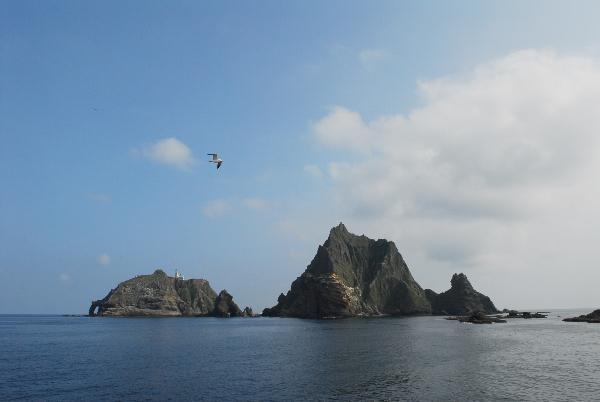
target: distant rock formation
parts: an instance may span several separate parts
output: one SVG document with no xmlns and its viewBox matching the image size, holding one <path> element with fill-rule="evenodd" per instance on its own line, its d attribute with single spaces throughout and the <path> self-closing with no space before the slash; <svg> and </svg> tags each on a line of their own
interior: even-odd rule
<svg viewBox="0 0 600 402">
<path fill-rule="evenodd" d="M 508 310 L 504 309 L 502 312 L 507 314 L 505 318 L 519 318 L 528 319 L 543 318 L 547 318 L 547 313 L 539 312 L 531 313 L 533 312 L 521 312 L 514 310 Z"/>
<path fill-rule="evenodd" d="M 424 291 L 413 278 L 408 267 L 393 242 L 381 239 L 375 240 L 349 233 L 342 223 L 331 229 L 328 239 L 319 247 L 315 257 L 304 273 L 292 283 L 290 291 L 285 295 L 280 295 L 276 306 L 263 310 L 263 316 L 283 316 L 307 318 L 314 318 L 379 315 L 430 314 L 431 306 Z"/>
<path fill-rule="evenodd" d="M 494 316 L 489 316 L 484 313 L 480 311 L 471 313 L 466 316 L 461 316 L 447 317 L 446 320 L 457 320 L 463 323 L 483 324 L 502 323 L 506 323 L 507 321 L 498 317 Z"/>
<path fill-rule="evenodd" d="M 567 318 L 563 319 L 563 321 L 568 322 L 577 322 L 596 323 L 600 323 L 600 309 L 596 310 L 593 311 L 593 312 L 586 315 L 582 315 L 577 317 Z"/>
<path fill-rule="evenodd" d="M 215 306 L 213 311 L 213 315 L 218 316 L 224 317 L 237 316 L 243 316 L 243 313 L 237 305 L 237 304 L 233 302 L 233 298 L 226 290 L 222 290 L 217 297 L 215 301 Z"/>
<path fill-rule="evenodd" d="M 425 294 L 431 305 L 433 314 L 450 315 L 465 315 L 478 312 L 489 314 L 498 312 L 490 298 L 474 290 L 474 289 L 465 274 L 461 273 L 452 275 L 451 283 L 451 287 L 448 291 L 438 294 L 429 289 L 425 289 Z"/>
<path fill-rule="evenodd" d="M 210 286 L 208 281 L 203 279 L 191 279 L 185 280 L 169 276 L 163 271 L 159 269 L 150 275 L 141 275 L 121 283 L 109 292 L 105 298 L 92 302 L 89 311 L 89 316 L 221 316 L 243 316 L 242 310 L 233 302 L 233 298 L 225 289 L 218 295 Z"/>
</svg>

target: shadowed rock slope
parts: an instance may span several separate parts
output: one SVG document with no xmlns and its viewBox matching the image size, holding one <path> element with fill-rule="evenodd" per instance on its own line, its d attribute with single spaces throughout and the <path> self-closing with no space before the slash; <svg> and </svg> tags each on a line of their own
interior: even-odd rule
<svg viewBox="0 0 600 402">
<path fill-rule="evenodd" d="M 105 298 L 93 302 L 89 310 L 89 315 L 110 316 L 243 316 L 244 314 L 233 301 L 233 297 L 224 290 L 218 295 L 210 286 L 208 281 L 203 279 L 194 279 L 184 280 L 168 276 L 164 271 L 159 269 L 150 275 L 141 275 L 121 283 L 116 288 L 111 290 Z"/>
<path fill-rule="evenodd" d="M 464 315 L 476 312 L 481 312 L 489 314 L 498 312 L 490 298 L 474 290 L 474 289 L 465 274 L 461 273 L 452 275 L 451 283 L 451 287 L 448 291 L 438 294 L 428 288 L 424 291 L 431 305 L 433 314 L 437 314 Z"/>
<path fill-rule="evenodd" d="M 304 273 L 293 282 L 287 295 L 280 295 L 276 306 L 263 310 L 263 316 L 283 316 L 307 318 L 314 318 L 388 314 L 392 315 L 415 314 L 426 314 L 431 312 L 430 304 L 423 290 L 413 278 L 405 262 L 393 242 L 381 239 L 375 240 L 349 233 L 342 223 L 337 227 L 333 228 L 324 244 L 318 248 L 316 255 Z"/>
<path fill-rule="evenodd" d="M 596 310 L 595 310 L 591 313 L 584 315 L 579 316 L 577 317 L 567 318 L 563 319 L 563 321 L 568 322 L 577 322 L 596 323 L 600 323 L 600 309 Z"/>
</svg>

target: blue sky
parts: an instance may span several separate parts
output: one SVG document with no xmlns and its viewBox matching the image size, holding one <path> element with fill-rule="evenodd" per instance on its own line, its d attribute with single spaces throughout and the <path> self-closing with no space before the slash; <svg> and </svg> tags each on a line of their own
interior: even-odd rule
<svg viewBox="0 0 600 402">
<path fill-rule="evenodd" d="M 345 177 L 363 175 L 365 163 L 385 152 L 385 143 L 365 154 L 357 146 L 378 133 L 381 116 L 411 116 L 411 111 L 422 110 L 437 117 L 432 105 L 446 104 L 448 88 L 464 89 L 477 82 L 480 65 L 487 83 L 509 71 L 518 76 L 535 59 L 562 78 L 571 67 L 575 74 L 597 58 L 600 29 L 597 23 L 598 7 L 594 2 L 402 2 L 333 1 L 325 2 L 158 2 L 3 1 L 0 7 L 0 240 L 0 313 L 80 313 L 122 280 L 163 267 L 170 272 L 178 268 L 189 277 L 206 277 L 217 291 L 226 287 L 239 303 L 259 309 L 274 304 L 278 295 L 303 271 L 331 227 L 344 220 L 351 231 L 395 240 L 421 286 L 444 291 L 453 272 L 465 271 L 476 286 L 500 303 L 516 307 L 574 307 L 598 303 L 584 286 L 558 300 L 546 295 L 560 289 L 561 258 L 540 247 L 534 260 L 528 260 L 535 233 L 549 233 L 543 222 L 566 211 L 548 205 L 548 215 L 498 219 L 498 212 L 472 202 L 487 197 L 498 203 L 510 198 L 505 182 L 512 179 L 510 189 L 523 194 L 514 175 L 499 178 L 494 166 L 484 178 L 487 187 L 455 189 L 460 197 L 415 195 L 405 200 L 406 190 L 377 196 L 395 205 L 418 204 L 415 210 L 444 210 L 434 217 L 395 211 L 380 215 L 385 206 L 354 201 L 374 190 L 367 178 L 362 185 L 352 186 Z M 599 260 L 583 239 L 564 252 L 583 256 L 579 281 L 597 280 L 593 271 Z M 519 172 L 551 199 L 570 179 L 548 185 L 548 177 L 526 163 Z M 506 289 L 511 277 L 539 278 L 541 266 L 547 267 L 547 292 L 527 293 L 526 287 Z M 159 158 L 161 141 L 172 138 L 188 155 L 178 161 Z M 516 249 L 523 251 L 522 269 L 503 271 L 504 261 L 490 256 Z M 474 244 L 470 239 L 491 231 L 500 239 L 521 237 L 517 244 Z M 566 158 L 597 146 L 585 132 Z M 206 152 L 219 152 L 226 162 L 218 172 L 206 160 Z M 567 147 L 543 140 L 537 149 L 543 156 Z M 425 220 L 440 237 L 408 231 Z M 593 222 L 595 217 L 566 215 L 565 222 Z M 594 153 L 588 165 L 571 168 L 588 174 L 597 159 Z M 529 131 L 518 140 L 521 145 L 538 141 Z M 543 171 L 572 169 L 550 161 Z M 589 99 L 597 94 L 576 92 L 569 99 Z M 557 125 L 580 121 L 577 115 L 567 115 Z M 523 204 L 537 203 L 535 193 L 523 199 Z M 487 172 L 474 158 L 472 169 Z M 464 245 L 448 242 L 464 235 Z M 524 121 L 518 127 L 541 128 Z M 471 128 L 448 124 L 458 132 Z M 595 66 L 585 78 L 595 80 Z M 595 186 L 587 197 L 595 202 Z M 391 169 L 416 169 L 391 164 Z M 571 55 L 583 59 L 569 63 Z"/>
</svg>

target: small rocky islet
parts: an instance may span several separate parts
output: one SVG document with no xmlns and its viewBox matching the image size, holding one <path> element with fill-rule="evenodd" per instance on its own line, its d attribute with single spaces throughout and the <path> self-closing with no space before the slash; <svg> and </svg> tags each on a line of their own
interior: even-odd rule
<svg viewBox="0 0 600 402">
<path fill-rule="evenodd" d="M 590 313 L 585 315 L 581 315 L 577 317 L 566 318 L 562 321 L 569 322 L 575 322 L 596 323 L 600 323 L 600 309 L 597 309 Z"/>
<path fill-rule="evenodd" d="M 207 316 L 222 317 L 240 317 L 253 316 L 252 309 L 247 307 L 242 311 L 227 291 L 223 290 L 218 294 L 211 288 L 209 282 L 203 279 L 191 279 L 185 280 L 180 277 L 169 277 L 162 269 L 157 269 L 154 273 L 147 275 L 141 275 L 123 282 L 113 289 L 102 299 L 93 301 L 89 310 L 89 316 L 158 316 L 162 317 L 177 316 L 190 316 L 203 317 Z"/>
<path fill-rule="evenodd" d="M 484 324 L 501 323 L 505 323 L 507 322 L 504 318 L 499 316 L 489 315 L 479 311 L 477 311 L 464 316 L 452 316 L 445 318 L 448 320 L 456 320 L 463 323 Z"/>
</svg>

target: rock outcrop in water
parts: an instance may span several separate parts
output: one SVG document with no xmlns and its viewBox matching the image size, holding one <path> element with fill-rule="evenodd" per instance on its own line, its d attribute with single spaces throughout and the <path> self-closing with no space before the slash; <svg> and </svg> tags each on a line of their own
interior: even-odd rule
<svg viewBox="0 0 600 402">
<path fill-rule="evenodd" d="M 534 312 L 536 313 L 528 312 L 521 312 L 514 310 L 508 310 L 507 313 L 506 318 L 517 318 L 530 319 L 547 318 L 548 314 L 546 311 L 546 313 L 542 312 Z M 502 313 L 505 313 L 504 309 Z"/>
<path fill-rule="evenodd" d="M 159 269 L 150 275 L 141 275 L 121 283 L 116 288 L 111 290 L 105 298 L 93 302 L 89 310 L 89 316 L 221 316 L 240 316 L 244 314 L 233 301 L 233 297 L 224 289 L 218 296 L 210 286 L 208 281 L 203 279 L 192 279 L 184 280 L 180 278 L 170 277 L 163 271 Z"/>
<path fill-rule="evenodd" d="M 438 294 L 428 288 L 424 291 L 430 303 L 433 314 L 452 315 L 465 315 L 478 312 L 489 314 L 498 312 L 490 298 L 474 290 L 474 289 L 465 274 L 461 273 L 452 275 L 451 283 L 451 287 L 448 291 Z"/>
<path fill-rule="evenodd" d="M 596 323 L 600 323 L 600 309 L 596 310 L 593 311 L 593 312 L 586 315 L 582 315 L 577 317 L 567 318 L 563 319 L 563 321 L 568 322 L 577 322 Z"/>
<path fill-rule="evenodd" d="M 480 311 L 476 311 L 466 316 L 460 316 L 448 317 L 445 319 L 452 320 L 457 320 L 463 323 L 483 324 L 502 323 L 506 323 L 507 321 L 496 316 L 490 316 Z"/>
<path fill-rule="evenodd" d="M 292 283 L 290 291 L 285 295 L 280 295 L 276 306 L 263 310 L 263 316 L 283 316 L 309 318 L 342 317 L 367 315 L 382 315 L 427 314 L 431 312 L 431 307 L 424 291 L 413 278 L 408 267 L 393 242 L 381 239 L 375 240 L 349 233 L 342 223 L 338 227 L 333 228 L 324 244 L 318 248 L 316 255 L 304 273 Z"/>
<path fill-rule="evenodd" d="M 222 290 L 217 297 L 215 301 L 215 306 L 213 311 L 213 315 L 224 317 L 237 316 L 243 316 L 244 314 L 233 300 L 233 296 L 230 295 L 226 290 Z"/>
</svg>

